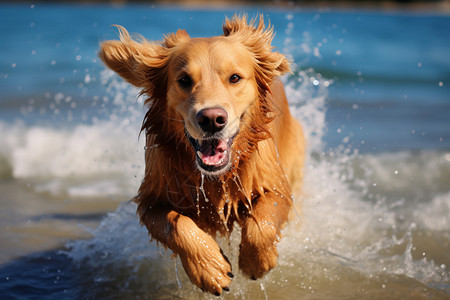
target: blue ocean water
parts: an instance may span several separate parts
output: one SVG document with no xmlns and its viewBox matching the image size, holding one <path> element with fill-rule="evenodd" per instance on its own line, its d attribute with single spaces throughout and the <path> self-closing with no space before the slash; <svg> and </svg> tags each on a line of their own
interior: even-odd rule
<svg viewBox="0 0 450 300">
<path fill-rule="evenodd" d="M 449 148 L 450 72 L 449 39 L 450 19 L 445 15 L 424 15 L 398 12 L 385 13 L 366 11 L 356 12 L 278 11 L 264 12 L 275 26 L 276 34 L 274 45 L 281 51 L 286 50 L 295 64 L 294 73 L 311 68 L 318 75 L 333 81 L 328 90 L 327 109 L 328 134 L 326 140 L 332 147 L 340 143 L 342 136 L 350 136 L 356 147 L 368 151 Z M 16 112 L 34 110 L 25 117 L 30 123 L 40 119 L 40 109 L 53 103 L 60 116 L 52 116 L 51 111 L 45 115 L 66 122 L 66 113 L 71 111 L 75 118 L 85 113 L 92 117 L 98 113 L 93 100 L 105 97 L 105 90 L 99 78 L 103 67 L 97 58 L 98 45 L 100 41 L 117 37 L 111 24 L 119 24 L 152 40 L 161 40 L 164 34 L 184 28 L 194 37 L 220 35 L 224 15 L 231 16 L 235 13 L 246 12 L 252 17 L 262 9 L 196 10 L 142 6 L 129 6 L 125 7 L 44 5 L 26 6 L 2 5 L 0 25 L 3 33 L 0 85 L 2 92 L 0 100 L 2 118 L 11 121 L 18 117 Z M 71 98 L 72 106 L 62 99 L 54 101 L 57 95 Z"/>
<path fill-rule="evenodd" d="M 378 299 L 446 299 L 450 293 L 450 219 L 450 17 L 444 14 L 394 11 L 258 8 L 254 7 L 213 9 L 128 5 L 116 6 L 100 5 L 0 4 L 1 45 L 0 50 L 0 195 L 0 299 L 40 298 L 51 299 L 141 298 L 164 299 L 175 297 L 194 299 L 209 297 L 190 285 L 180 266 L 153 243 L 149 245 L 147 234 L 139 225 L 133 204 L 125 202 L 137 191 L 143 172 L 143 144 L 138 135 L 144 111 L 142 98 L 136 97 L 139 92 L 105 69 L 96 55 L 100 41 L 117 38 L 117 31 L 110 25 L 118 24 L 151 40 L 161 40 L 163 35 L 184 28 L 194 37 L 220 35 L 224 16 L 232 17 L 235 13 L 264 14 L 274 27 L 276 34 L 273 45 L 291 59 L 293 73 L 283 78 L 293 114 L 303 123 L 308 141 L 304 194 L 296 197 L 303 205 L 301 222 L 293 221 L 279 247 L 280 255 L 279 266 L 264 280 L 256 283 L 239 278 L 233 282 L 227 298 L 247 299 L 292 297 Z M 222 247 L 236 263 L 236 239 Z M 75 234 L 79 225 L 92 224 L 95 229 L 83 229 L 88 235 Z"/>
</svg>

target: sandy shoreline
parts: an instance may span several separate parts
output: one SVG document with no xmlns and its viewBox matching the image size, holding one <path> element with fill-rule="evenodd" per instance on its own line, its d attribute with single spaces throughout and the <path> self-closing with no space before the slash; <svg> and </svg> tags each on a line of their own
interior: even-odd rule
<svg viewBox="0 0 450 300">
<path fill-rule="evenodd" d="M 0 250 L 0 265 L 31 253 L 64 248 L 65 243 L 71 240 L 87 238 L 91 236 L 87 228 L 96 228 L 107 213 L 115 210 L 120 202 L 119 200 L 113 200 L 106 197 L 102 199 L 79 199 L 67 197 L 58 197 L 43 193 L 37 193 L 22 180 L 5 179 L 0 181 L 0 227 L 0 242 L 2 246 Z"/>
</svg>

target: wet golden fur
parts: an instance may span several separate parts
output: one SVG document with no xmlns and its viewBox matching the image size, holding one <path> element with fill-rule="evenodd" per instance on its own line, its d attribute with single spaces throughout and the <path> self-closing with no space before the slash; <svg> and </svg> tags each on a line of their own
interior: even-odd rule
<svg viewBox="0 0 450 300">
<path fill-rule="evenodd" d="M 120 40 L 102 42 L 100 55 L 105 64 L 133 85 L 142 88 L 142 93 L 148 97 L 146 103 L 149 108 L 142 127 L 146 135 L 145 178 L 135 199 L 141 221 L 147 228 L 151 237 L 179 255 L 185 270 L 192 282 L 205 291 L 220 294 L 230 286 L 232 276 L 230 263 L 214 240 L 216 234 L 229 235 L 236 221 L 242 229 L 242 238 L 240 246 L 239 267 L 244 275 L 256 280 L 275 267 L 278 254 L 276 247 L 292 206 L 292 189 L 300 185 L 304 151 L 304 142 L 301 126 L 290 114 L 282 83 L 276 78 L 289 71 L 289 63 L 285 56 L 273 50 L 271 43 L 273 36 L 272 28 L 264 26 L 263 17 L 248 23 L 246 17 L 236 17 L 225 21 L 222 36 L 207 38 L 190 38 L 186 32 L 181 30 L 174 34 L 167 35 L 161 43 L 151 42 L 139 37 L 134 39 L 120 26 Z M 186 136 L 186 132 L 197 139 L 202 133 L 192 119 L 191 115 L 205 106 L 219 106 L 227 109 L 230 120 L 223 135 L 238 132 L 231 147 L 231 165 L 225 172 L 212 176 L 203 176 L 195 165 L 195 153 Z M 187 90 L 179 87 L 176 80 L 181 72 L 188 72 L 194 82 L 192 88 Z M 226 79 L 234 72 L 241 72 L 243 79 L 237 84 L 230 84 Z"/>
</svg>

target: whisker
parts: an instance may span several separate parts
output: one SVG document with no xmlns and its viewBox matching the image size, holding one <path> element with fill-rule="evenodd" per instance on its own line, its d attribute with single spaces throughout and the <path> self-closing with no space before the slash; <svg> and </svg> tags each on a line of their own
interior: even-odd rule
<svg viewBox="0 0 450 300">
<path fill-rule="evenodd" d="M 176 145 L 177 149 L 178 149 L 182 142 L 182 139 L 179 139 L 177 146 Z M 184 127 L 181 131 L 180 129 L 180 133 L 182 131 L 185 131 L 185 129 Z"/>
<path fill-rule="evenodd" d="M 183 131 L 185 131 L 185 128 L 182 129 L 177 132 L 174 132 L 173 135 L 168 138 L 168 140 L 176 139 L 177 135 L 178 136 L 183 134 L 179 134 Z M 182 139 L 178 139 L 178 144 L 177 142 L 176 148 L 178 149 L 181 144 L 183 141 Z"/>
<path fill-rule="evenodd" d="M 165 118 L 172 121 L 183 122 L 185 121 L 182 119 L 173 118 L 168 116 L 165 116 Z"/>
</svg>

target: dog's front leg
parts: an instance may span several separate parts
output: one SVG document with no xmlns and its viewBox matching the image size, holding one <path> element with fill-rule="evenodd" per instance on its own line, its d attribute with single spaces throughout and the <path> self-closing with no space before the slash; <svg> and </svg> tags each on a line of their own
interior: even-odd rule
<svg viewBox="0 0 450 300">
<path fill-rule="evenodd" d="M 160 242 L 180 256 L 184 268 L 191 281 L 203 290 L 219 296 L 223 289 L 227 291 L 232 277 L 231 266 L 228 260 L 212 237 L 197 226 L 192 219 L 172 210 L 153 208 L 144 214 L 142 220 L 148 229 L 152 238 Z"/>
<path fill-rule="evenodd" d="M 242 228 L 242 236 L 240 248 L 239 262 L 239 266 L 244 274 L 253 279 L 261 278 L 265 274 L 276 266 L 278 254 L 276 245 L 281 237 L 281 230 L 288 218 L 289 212 L 292 206 L 291 200 L 287 197 L 280 194 L 272 193 L 268 193 L 260 196 L 256 201 L 251 212 L 245 221 Z"/>
</svg>

